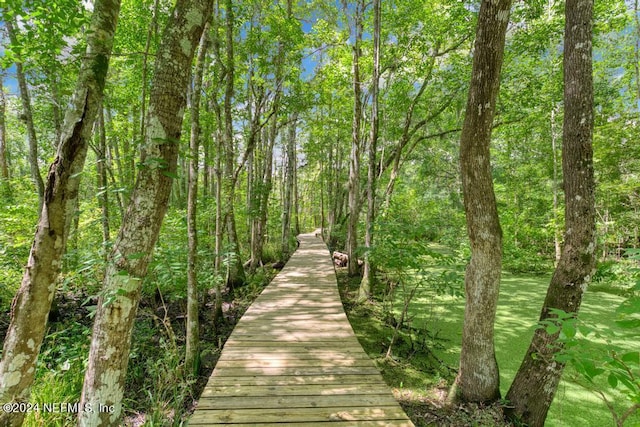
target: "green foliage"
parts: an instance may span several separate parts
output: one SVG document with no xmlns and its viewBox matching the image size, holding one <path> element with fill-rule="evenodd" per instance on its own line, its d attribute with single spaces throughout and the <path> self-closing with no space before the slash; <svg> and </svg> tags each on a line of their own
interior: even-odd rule
<svg viewBox="0 0 640 427">
<path fill-rule="evenodd" d="M 0 311 L 8 310 L 11 301 L 20 284 L 26 262 L 28 258 L 34 231 L 34 227 L 38 218 L 30 188 L 30 182 L 20 181 L 11 181 L 12 194 L 8 196 L 0 196 Z"/>
<path fill-rule="evenodd" d="M 67 324 L 57 323 L 52 324 L 43 344 L 39 357 L 35 384 L 32 389 L 30 401 L 41 406 L 41 410 L 29 413 L 25 420 L 25 426 L 67 426 L 75 423 L 78 413 L 67 409 L 73 409 L 75 403 L 80 401 L 80 395 L 88 358 L 91 328 L 77 321 L 73 321 Z M 45 403 L 54 404 L 60 404 L 57 408 L 53 406 L 47 411 L 42 407 Z"/>
<path fill-rule="evenodd" d="M 130 367 L 127 373 L 127 398 L 124 402 L 124 407 L 127 412 L 135 414 L 146 413 L 145 421 L 151 425 L 180 425 L 180 420 L 183 413 L 185 400 L 191 396 L 192 381 L 184 378 L 182 360 L 182 354 L 183 348 L 179 344 L 171 323 L 168 317 L 162 318 L 145 308 L 135 325 L 130 356 Z M 167 305 L 162 307 L 167 310 Z"/>
</svg>

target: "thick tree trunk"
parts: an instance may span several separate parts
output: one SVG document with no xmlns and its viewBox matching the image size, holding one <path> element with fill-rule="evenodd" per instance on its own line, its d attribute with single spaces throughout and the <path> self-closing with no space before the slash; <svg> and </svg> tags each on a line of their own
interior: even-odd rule
<svg viewBox="0 0 640 427">
<path fill-rule="evenodd" d="M 209 24 L 206 23 L 201 38 L 191 96 L 191 119 L 190 150 L 187 197 L 187 235 L 188 239 L 187 282 L 187 309 L 186 332 L 185 369 L 187 375 L 197 375 L 199 364 L 199 311 L 197 269 L 197 254 L 198 250 L 197 227 L 197 211 L 199 152 L 201 130 L 200 125 L 200 105 L 204 68 L 209 42 Z"/>
<path fill-rule="evenodd" d="M 38 144 L 33 117 L 30 95 L 22 63 L 19 59 L 15 64 L 16 68 L 16 75 L 18 83 L 23 110 L 22 115 L 22 119 L 24 120 L 27 132 L 27 138 L 29 150 L 29 156 L 28 154 L 31 176 L 34 183 L 38 197 L 38 212 L 41 212 L 43 206 L 45 185 L 39 170 L 38 159 Z M 11 44 L 18 46 L 18 42 L 15 30 L 13 19 L 7 19 L 5 23 Z"/>
<path fill-rule="evenodd" d="M 211 11 L 211 2 L 207 0 L 178 0 L 165 30 L 157 56 L 150 97 L 144 148 L 136 183 L 129 204 L 107 265 L 102 295 L 99 300 L 94 325 L 88 365 L 85 376 L 80 406 L 97 408 L 101 405 L 114 406 L 113 412 L 85 411 L 79 413 L 79 426 L 119 426 L 121 414 L 123 393 L 134 319 L 140 296 L 142 279 L 146 273 L 167 207 L 172 183 L 171 177 L 175 175 L 187 90 L 191 75 L 191 66 L 195 50 Z"/>
<path fill-rule="evenodd" d="M 595 267 L 596 234 L 595 229 L 595 189 L 592 142 L 594 121 L 593 114 L 592 48 L 593 0 L 566 0 L 566 13 L 564 54 L 564 114 L 562 159 L 565 199 L 565 238 L 560 260 L 551 279 L 540 317 L 540 321 L 556 318 L 549 310 L 558 309 L 577 315 L 583 296 Z M 559 332 L 550 336 L 544 329 L 537 329 L 522 363 L 507 395 L 507 399 L 512 407 L 511 416 L 520 419 L 532 427 L 542 427 L 553 399 L 565 365 L 555 360 L 555 356 L 563 347 L 558 341 Z"/>
<path fill-rule="evenodd" d="M 471 249 L 471 259 L 466 269 L 465 282 L 466 298 L 460 364 L 451 399 L 469 402 L 492 402 L 500 397 L 498 368 L 494 348 L 494 322 L 498 298 L 502 258 L 502 237 L 492 179 L 490 159 L 490 145 L 492 126 L 499 87 L 506 31 L 510 13 L 511 0 L 483 0 L 480 9 L 476 36 L 472 76 L 460 144 L 460 160 L 467 227 Z"/>
<path fill-rule="evenodd" d="M 374 279 L 374 269 L 369 254 L 373 244 L 373 230 L 375 219 L 376 182 L 377 172 L 377 157 L 376 159 L 379 120 L 378 119 L 379 66 L 380 48 L 380 33 L 381 9 L 380 0 L 374 0 L 374 37 L 372 93 L 371 128 L 368 155 L 367 200 L 367 207 L 365 241 L 365 246 L 366 250 L 364 260 L 363 275 L 359 289 L 358 296 L 358 301 L 363 302 L 367 300 L 371 297 L 371 289 Z"/>
<path fill-rule="evenodd" d="M 0 403 L 28 400 L 29 388 L 34 379 L 37 356 L 44 337 L 47 320 L 54 294 L 56 282 L 68 237 L 68 224 L 77 204 L 79 184 L 96 115 L 101 104 L 110 55 L 120 7 L 120 0 L 97 0 L 94 5 L 94 12 L 87 38 L 87 48 L 70 108 L 67 112 L 61 138 L 55 159 L 49 169 L 43 207 L 21 285 L 12 304 L 11 321 L 4 343 L 2 360 L 0 364 Z M 0 414 L 0 425 L 5 426 L 21 425 L 22 414 L 16 412 Z"/>
</svg>

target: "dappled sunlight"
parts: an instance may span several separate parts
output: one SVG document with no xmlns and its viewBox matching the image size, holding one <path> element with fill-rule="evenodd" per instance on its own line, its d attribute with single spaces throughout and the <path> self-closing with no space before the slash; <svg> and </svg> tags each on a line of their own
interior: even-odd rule
<svg viewBox="0 0 640 427">
<path fill-rule="evenodd" d="M 204 425 L 219 423 L 239 422 L 254 425 L 267 422 L 341 422 L 364 421 L 378 425 L 413 426 L 383 381 L 379 371 L 362 349 L 345 314 L 337 287 L 334 268 L 324 243 L 314 237 L 302 237 L 300 247 L 285 267 L 255 301 L 240 320 L 227 341 L 190 423 Z"/>
</svg>

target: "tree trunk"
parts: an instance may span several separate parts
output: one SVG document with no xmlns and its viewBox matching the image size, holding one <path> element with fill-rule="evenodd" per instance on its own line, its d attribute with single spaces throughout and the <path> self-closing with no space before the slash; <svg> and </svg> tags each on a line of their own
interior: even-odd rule
<svg viewBox="0 0 640 427">
<path fill-rule="evenodd" d="M 10 195 L 9 178 L 9 172 L 6 149 L 6 133 L 6 101 L 3 83 L 4 71 L 0 68 L 0 179 L 3 193 L 8 196 Z"/>
<path fill-rule="evenodd" d="M 291 235 L 292 202 L 294 189 L 294 170 L 296 150 L 296 131 L 298 116 L 294 114 L 289 127 L 289 131 L 286 143 L 285 158 L 286 163 L 284 173 L 284 187 L 282 207 L 282 243 L 281 241 L 282 259 L 284 260 L 288 259 L 291 253 L 290 243 Z"/>
<path fill-rule="evenodd" d="M 56 142 L 59 142 L 62 134 L 63 117 L 63 113 L 60 107 L 62 103 L 60 95 L 60 82 L 59 69 L 54 70 L 48 70 L 48 75 L 49 87 L 51 94 L 52 119 L 54 124 Z"/>
<path fill-rule="evenodd" d="M 372 95 L 371 126 L 368 156 L 367 199 L 367 207 L 365 241 L 366 253 L 365 251 L 363 274 L 358 294 L 358 301 L 363 302 L 367 300 L 371 297 L 371 288 L 374 282 L 374 267 L 371 262 L 370 253 L 373 243 L 373 230 L 375 219 L 376 179 L 377 175 L 377 157 L 376 159 L 379 120 L 378 119 L 379 66 L 380 50 L 380 45 L 381 7 L 380 0 L 374 0 L 374 32 L 373 36 L 374 40 L 373 62 Z"/>
<path fill-rule="evenodd" d="M 552 180 L 553 192 L 552 190 L 553 198 L 554 238 L 555 262 L 556 267 L 561 259 L 561 240 L 562 234 L 559 217 L 559 194 L 558 171 L 557 141 L 555 127 L 555 106 L 552 106 L 551 115 L 551 122 L 550 126 L 552 147 L 553 176 Z"/>
<path fill-rule="evenodd" d="M 187 217 L 188 254 L 187 267 L 187 309 L 186 332 L 185 371 L 188 376 L 197 375 L 199 367 L 199 309 L 197 271 L 197 253 L 198 249 L 197 230 L 197 208 L 199 151 L 201 130 L 200 125 L 200 105 L 204 68 L 209 42 L 209 24 L 207 23 L 204 28 L 200 43 L 195 72 L 191 97 L 191 122 L 189 170 L 188 174 Z"/>
<path fill-rule="evenodd" d="M 11 320 L 4 343 L 2 360 L 0 364 L 0 403 L 23 401 L 28 399 L 30 387 L 34 379 L 37 356 L 44 337 L 47 320 L 54 294 L 56 282 L 68 237 L 68 224 L 77 204 L 79 184 L 96 115 L 101 104 L 110 55 L 120 7 L 120 0 L 97 0 L 94 5 L 94 11 L 87 38 L 87 48 L 70 108 L 67 112 L 61 139 L 54 162 L 50 165 L 44 197 L 44 203 L 21 285 L 12 303 Z M 23 413 L 5 413 L 0 414 L 0 425 L 5 426 L 21 425 Z"/>
<path fill-rule="evenodd" d="M 157 35 L 158 29 L 158 20 L 159 0 L 154 0 L 151 26 L 150 24 L 147 33 L 143 57 L 142 72 L 142 84 L 140 110 L 140 121 L 139 125 L 140 135 L 140 140 L 144 140 L 146 130 L 146 109 L 148 85 L 148 62 L 152 39 Z"/>
<path fill-rule="evenodd" d="M 30 167 L 31 177 L 34 183 L 38 197 L 38 212 L 42 211 L 44 200 L 44 194 L 45 186 L 38 165 L 38 145 L 37 136 L 33 119 L 33 115 L 29 91 L 21 59 L 15 62 L 16 70 L 16 75 L 18 83 L 23 110 L 21 117 L 25 123 L 27 131 L 27 138 L 29 150 L 29 155 L 28 155 Z M 14 26 L 13 19 L 7 19 L 5 23 L 10 40 L 13 45 L 18 46 L 18 42 Z"/>
<path fill-rule="evenodd" d="M 596 234 L 595 229 L 595 188 L 592 145 L 593 131 L 592 31 L 593 23 L 593 0 L 567 0 L 565 12 L 564 73 L 564 113 L 562 159 L 565 199 L 565 234 L 562 255 L 551 279 L 540 316 L 540 321 L 556 318 L 549 310 L 558 309 L 577 315 L 583 296 L 595 267 Z M 564 366 L 554 358 L 563 347 L 558 341 L 559 332 L 550 336 L 544 329 L 536 329 L 529 348 L 507 395 L 511 407 L 510 416 L 521 420 L 531 427 L 543 426 L 549 408 L 553 400 Z"/>
<path fill-rule="evenodd" d="M 467 402 L 492 402 L 500 398 L 498 368 L 494 348 L 494 322 L 498 298 L 502 258 L 502 237 L 492 179 L 490 159 L 490 145 L 492 126 L 499 87 L 506 31 L 510 13 L 511 0 L 483 0 L 478 17 L 472 76 L 460 144 L 460 162 L 465 211 L 471 250 L 471 260 L 467 266 L 465 278 L 466 301 L 459 372 L 454 384 L 451 400 Z"/>
<path fill-rule="evenodd" d="M 101 104 L 98 116 L 99 141 L 97 153 L 98 197 L 98 202 L 102 213 L 101 218 L 103 241 L 104 261 L 108 259 L 107 245 L 110 240 L 109 200 L 108 194 L 107 165 L 107 140 L 104 119 L 104 109 Z"/>
<path fill-rule="evenodd" d="M 234 205 L 236 180 L 234 176 L 235 154 L 235 146 L 233 125 L 232 106 L 234 94 L 234 77 L 235 73 L 234 56 L 234 16 L 232 0 L 225 0 L 226 23 L 225 27 L 226 43 L 226 83 L 224 101 L 225 155 L 223 184 L 224 202 L 224 216 L 227 230 L 228 244 L 226 260 L 226 286 L 231 289 L 243 285 L 246 280 L 242 260 L 240 254 L 240 248 L 236 228 L 236 223 Z"/>
<path fill-rule="evenodd" d="M 88 365 L 85 375 L 80 407 L 98 408 L 102 405 L 114 406 L 112 412 L 84 411 L 79 413 L 79 426 L 119 426 L 121 414 L 123 393 L 134 319 L 140 297 L 142 279 L 146 273 L 168 204 L 172 182 L 176 169 L 187 90 L 191 75 L 191 66 L 195 50 L 211 11 L 210 0 L 178 0 L 165 29 L 157 56 L 149 104 L 143 154 L 141 158 L 136 184 L 107 264 L 103 289 L 96 312 Z"/>
<path fill-rule="evenodd" d="M 363 6 L 362 1 L 358 1 L 355 6 L 354 17 L 354 32 L 355 40 L 353 48 L 352 81 L 354 100 L 352 127 L 352 136 L 348 186 L 349 190 L 348 197 L 349 218 L 347 232 L 347 252 L 349 257 L 348 268 L 348 274 L 355 277 L 358 273 L 357 250 L 357 231 L 359 216 L 359 211 L 360 181 L 359 176 L 360 170 L 360 141 L 362 106 L 362 95 L 360 75 L 360 44 L 362 37 L 363 28 L 362 19 Z M 346 3 L 343 7 L 347 10 Z"/>
</svg>

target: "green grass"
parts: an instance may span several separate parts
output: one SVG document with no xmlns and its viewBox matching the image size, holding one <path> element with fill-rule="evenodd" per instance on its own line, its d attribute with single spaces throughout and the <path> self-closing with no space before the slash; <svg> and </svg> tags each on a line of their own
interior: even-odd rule
<svg viewBox="0 0 640 427">
<path fill-rule="evenodd" d="M 549 277 L 503 273 L 495 328 L 495 346 L 500 370 L 502 395 L 505 395 L 526 351 L 532 337 L 549 281 Z M 441 359 L 451 366 L 457 366 L 459 358 L 464 303 L 463 299 L 436 295 L 424 288 L 413 300 L 410 310 L 414 317 L 413 326 L 427 329 L 442 340 L 443 348 L 433 350 Z M 594 394 L 577 383 L 577 375 L 571 367 L 567 367 L 547 419 L 546 426 L 553 427 L 601 427 L 614 425 L 611 416 L 604 403 Z M 638 348 L 638 338 L 630 331 L 617 328 L 614 322 L 614 309 L 623 301 L 623 297 L 599 291 L 587 291 L 580 313 L 581 320 L 597 327 L 615 330 L 617 335 L 611 338 L 613 343 L 629 351 Z M 601 378 L 602 386 L 618 406 L 625 401 L 624 397 L 610 390 L 606 385 L 606 378 Z M 628 426 L 640 426 L 640 416 L 637 414 L 626 422 Z M 603 350 L 604 342 L 592 342 L 593 351 Z"/>
</svg>

